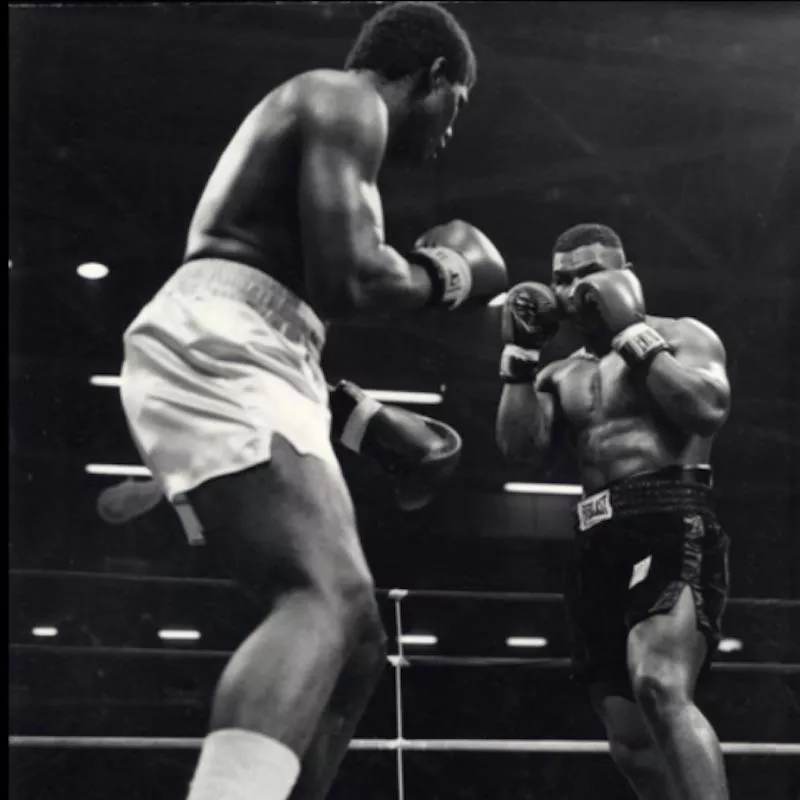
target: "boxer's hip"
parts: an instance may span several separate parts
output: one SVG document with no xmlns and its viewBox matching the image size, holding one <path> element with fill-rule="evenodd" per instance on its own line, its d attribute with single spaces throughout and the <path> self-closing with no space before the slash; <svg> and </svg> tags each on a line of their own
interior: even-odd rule
<svg viewBox="0 0 800 800">
<path fill-rule="evenodd" d="M 576 507 L 576 569 L 584 605 L 618 604 L 629 618 L 641 618 L 664 602 L 668 607 L 684 584 L 690 584 L 699 598 L 705 595 L 716 616 L 720 616 L 728 586 L 727 560 L 729 541 L 714 512 L 711 470 L 707 468 L 670 467 L 664 470 L 623 480 L 585 498 Z"/>
<path fill-rule="evenodd" d="M 222 259 L 200 259 L 181 266 L 167 281 L 126 330 L 124 336 L 126 345 L 138 336 L 149 336 L 189 353 L 207 350 L 223 354 L 229 350 L 240 359 L 245 351 L 255 363 L 265 354 L 274 359 L 283 350 L 281 361 L 306 361 L 319 364 L 326 334 L 325 326 L 310 307 L 287 288 L 266 273 L 243 264 Z"/>
<path fill-rule="evenodd" d="M 665 516 L 688 513 L 714 514 L 713 477 L 710 467 L 705 466 L 671 466 L 655 472 L 639 475 L 618 481 L 587 496 L 577 503 L 575 510 L 576 536 L 586 538 L 588 534 L 596 535 L 642 517 Z"/>
<path fill-rule="evenodd" d="M 122 371 L 122 399 L 131 432 L 143 458 L 172 498 L 211 477 L 233 472 L 269 459 L 272 433 L 284 435 L 300 453 L 310 453 L 335 463 L 329 437 L 328 388 L 319 363 L 326 329 L 309 306 L 265 273 L 235 262 L 207 258 L 181 266 L 139 314 L 124 333 L 125 360 Z"/>
</svg>

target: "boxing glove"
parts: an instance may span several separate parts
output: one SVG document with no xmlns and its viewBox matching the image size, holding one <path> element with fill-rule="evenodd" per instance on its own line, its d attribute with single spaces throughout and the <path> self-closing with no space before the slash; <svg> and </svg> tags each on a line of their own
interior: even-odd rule
<svg viewBox="0 0 800 800">
<path fill-rule="evenodd" d="M 113 525 L 120 525 L 131 521 L 155 508 L 165 497 L 161 488 L 153 478 L 137 481 L 131 478 L 127 478 L 120 483 L 104 489 L 97 498 L 96 508 L 99 516 L 107 523 Z"/>
<path fill-rule="evenodd" d="M 572 296 L 572 305 L 580 326 L 592 336 L 604 347 L 617 351 L 630 366 L 648 364 L 657 353 L 671 350 L 669 345 L 659 332 L 646 323 L 644 298 L 640 282 L 632 271 L 625 269 L 604 271 L 587 276 L 576 284 Z"/>
<path fill-rule="evenodd" d="M 493 243 L 480 230 L 468 223 L 456 220 L 433 228 L 417 240 L 407 260 L 421 266 L 427 270 L 432 284 L 432 293 L 428 305 L 441 306 L 450 309 L 474 307 L 485 303 L 507 288 L 507 269 L 503 258 Z"/>
<path fill-rule="evenodd" d="M 500 366 L 500 378 L 507 383 L 525 383 L 534 381 L 538 367 L 541 349 L 557 332 L 561 317 L 558 301 L 553 291 L 546 285 L 536 282 L 525 282 L 516 285 L 510 289 L 502 309 L 502 338 L 504 345 Z"/>
<path fill-rule="evenodd" d="M 397 503 L 404 510 L 420 509 L 428 503 L 443 480 L 453 473 L 460 459 L 461 438 L 455 430 L 443 423 L 401 408 L 385 405 L 366 394 L 361 388 L 348 381 L 341 381 L 330 391 L 331 427 L 331 438 L 350 450 L 374 460 L 391 478 Z"/>
</svg>

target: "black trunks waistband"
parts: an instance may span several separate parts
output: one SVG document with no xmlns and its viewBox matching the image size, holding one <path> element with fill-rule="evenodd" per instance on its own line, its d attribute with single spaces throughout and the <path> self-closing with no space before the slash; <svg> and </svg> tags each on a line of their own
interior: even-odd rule
<svg viewBox="0 0 800 800">
<path fill-rule="evenodd" d="M 672 466 L 660 470 L 623 479 L 585 497 L 576 506 L 576 523 L 579 530 L 584 531 L 614 518 L 673 511 L 700 512 L 713 510 L 713 475 L 709 466 Z"/>
</svg>

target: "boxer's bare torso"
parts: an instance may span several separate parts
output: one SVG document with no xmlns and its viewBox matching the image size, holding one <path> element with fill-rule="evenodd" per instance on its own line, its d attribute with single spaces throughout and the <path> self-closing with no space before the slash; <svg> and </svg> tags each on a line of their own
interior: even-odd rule
<svg viewBox="0 0 800 800">
<path fill-rule="evenodd" d="M 303 264 L 303 232 L 301 228 L 303 196 L 303 160 L 310 138 L 327 135 L 319 124 L 319 115 L 340 96 L 356 93 L 366 94 L 373 109 L 381 110 L 382 103 L 376 93 L 351 74 L 333 70 L 315 70 L 295 77 L 271 91 L 246 117 L 220 158 L 202 194 L 190 225 L 184 261 L 202 258 L 225 258 L 256 268 L 272 276 L 302 299 L 308 300 Z M 377 191 L 371 211 L 382 222 L 381 206 Z M 385 124 L 379 113 L 375 122 Z"/>
<path fill-rule="evenodd" d="M 553 445 L 557 448 L 568 440 L 578 461 L 584 491 L 590 492 L 624 478 L 657 470 L 667 466 L 708 464 L 714 436 L 703 437 L 688 433 L 670 421 L 645 391 L 635 385 L 642 378 L 627 367 L 622 358 L 614 351 L 599 358 L 582 350 L 566 358 L 549 364 L 542 372 L 537 383 L 538 389 L 550 392 L 557 398 L 562 417 L 554 432 Z M 675 350 L 690 337 L 697 335 L 696 328 L 686 321 L 647 316 L 647 322 L 662 334 Z"/>
</svg>

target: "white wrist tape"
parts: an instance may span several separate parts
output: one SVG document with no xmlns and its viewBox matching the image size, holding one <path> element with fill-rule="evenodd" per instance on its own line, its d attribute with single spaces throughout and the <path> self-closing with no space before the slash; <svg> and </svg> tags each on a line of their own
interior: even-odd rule
<svg viewBox="0 0 800 800">
<path fill-rule="evenodd" d="M 339 439 L 342 445 L 354 452 L 359 452 L 364 435 L 369 423 L 376 413 L 381 410 L 383 404 L 366 394 L 357 404 L 347 419 Z"/>
<path fill-rule="evenodd" d="M 438 268 L 439 276 L 443 284 L 443 294 L 440 302 L 450 308 L 456 308 L 460 305 L 469 297 L 472 290 L 473 280 L 471 268 L 463 256 L 451 249 L 443 247 L 432 247 L 428 248 L 419 248 L 416 252 L 421 253 L 435 263 Z"/>
<path fill-rule="evenodd" d="M 654 352 L 669 349 L 667 342 L 659 332 L 644 322 L 639 322 L 627 327 L 612 340 L 612 348 L 628 360 L 643 361 Z"/>
<path fill-rule="evenodd" d="M 536 376 L 541 353 L 537 350 L 524 348 L 518 345 L 506 344 L 502 352 L 499 373 L 502 380 L 508 383 L 523 383 L 532 382 Z"/>
</svg>

